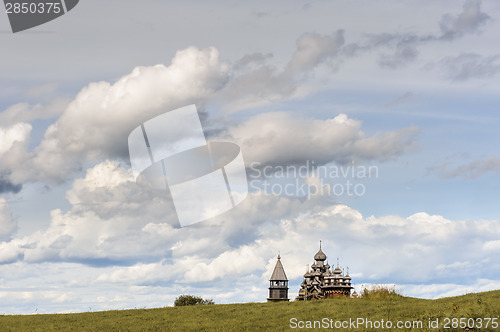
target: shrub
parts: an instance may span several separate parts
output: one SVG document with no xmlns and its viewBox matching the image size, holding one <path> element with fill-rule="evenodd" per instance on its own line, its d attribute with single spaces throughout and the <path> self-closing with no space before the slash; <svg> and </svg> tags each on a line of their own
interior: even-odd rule
<svg viewBox="0 0 500 332">
<path fill-rule="evenodd" d="M 214 301 L 211 299 L 204 299 L 200 297 L 191 295 L 179 295 L 174 302 L 174 306 L 180 306 L 197 305 L 201 304 L 203 305 L 207 305 L 214 304 Z"/>
<path fill-rule="evenodd" d="M 369 289 L 363 289 L 361 293 L 361 297 L 365 299 L 384 299 L 399 298 L 403 297 L 395 287 L 393 286 L 375 285 L 373 288 Z"/>
</svg>

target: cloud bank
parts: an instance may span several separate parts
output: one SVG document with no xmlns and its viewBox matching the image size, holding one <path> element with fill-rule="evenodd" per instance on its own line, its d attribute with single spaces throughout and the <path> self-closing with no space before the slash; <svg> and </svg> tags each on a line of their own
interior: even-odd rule
<svg viewBox="0 0 500 332">
<path fill-rule="evenodd" d="M 16 261 L 20 264 L 42 264 L 50 262 L 77 263 L 91 267 L 96 266 L 108 269 L 88 282 L 82 275 L 81 282 L 116 283 L 154 287 L 170 284 L 186 287 L 192 283 L 203 283 L 209 287 L 221 280 L 250 277 L 265 282 L 272 271 L 275 255 L 280 252 L 286 264 L 287 274 L 291 280 L 300 280 L 305 264 L 310 263 L 320 238 L 331 261 L 339 257 L 344 267 L 349 266 L 358 283 L 383 282 L 397 282 L 401 284 L 428 283 L 472 283 L 480 279 L 494 280 L 500 268 L 495 259 L 499 249 L 500 220 L 449 220 L 442 216 L 420 212 L 407 217 L 394 216 L 364 217 L 360 212 L 345 205 L 333 204 L 325 197 L 320 196 L 301 202 L 297 199 L 254 193 L 239 207 L 213 220 L 182 229 L 172 227 L 167 221 L 176 215 L 166 202 L 137 190 L 128 170 L 115 162 L 106 161 L 89 170 L 84 178 L 77 179 L 66 195 L 73 207 L 68 211 L 53 210 L 50 228 L 25 237 L 4 241 L 1 245 L 1 262 L 7 266 Z M 13 224 L 7 220 L 2 228 L 2 234 L 10 234 Z M 457 274 L 458 269 L 467 273 Z"/>
</svg>

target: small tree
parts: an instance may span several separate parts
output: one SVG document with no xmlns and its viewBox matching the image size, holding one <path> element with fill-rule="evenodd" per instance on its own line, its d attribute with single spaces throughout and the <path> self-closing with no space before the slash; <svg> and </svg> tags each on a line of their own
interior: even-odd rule
<svg viewBox="0 0 500 332">
<path fill-rule="evenodd" d="M 207 305 L 214 304 L 214 301 L 211 299 L 204 299 L 200 297 L 191 295 L 179 295 L 174 302 L 174 306 L 179 306 L 198 305 L 198 304 Z"/>
</svg>

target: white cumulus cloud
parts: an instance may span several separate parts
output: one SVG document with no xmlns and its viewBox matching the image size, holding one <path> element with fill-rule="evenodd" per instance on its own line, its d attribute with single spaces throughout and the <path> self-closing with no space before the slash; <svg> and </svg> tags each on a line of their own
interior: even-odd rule
<svg viewBox="0 0 500 332">
<path fill-rule="evenodd" d="M 378 133 L 368 138 L 361 129 L 361 122 L 343 114 L 324 120 L 295 116 L 289 113 L 281 112 L 273 112 L 258 115 L 239 125 L 229 129 L 227 135 L 238 142 L 242 148 L 246 163 L 258 162 L 264 165 L 269 164 L 282 165 L 303 163 L 308 160 L 320 164 L 334 161 L 340 163 L 348 163 L 352 161 L 385 160 L 393 158 L 412 147 L 415 143 L 418 128 L 411 127 L 392 132 Z"/>
<path fill-rule="evenodd" d="M 15 168 L 11 168 L 13 178 L 24 180 L 50 179 L 58 181 L 63 180 L 73 172 L 80 170 L 85 161 L 95 162 L 108 158 L 127 157 L 127 138 L 132 129 L 146 120 L 172 109 L 194 103 L 202 106 L 206 98 L 222 87 L 228 79 L 228 65 L 219 59 L 218 50 L 212 47 L 201 50 L 191 47 L 177 52 L 169 66 L 161 65 L 146 67 L 138 67 L 112 84 L 104 81 L 91 83 L 80 91 L 53 125 L 48 128 L 40 145 L 34 149 L 33 154 L 29 161 L 30 172 L 18 172 Z M 29 118 L 34 111 L 26 109 L 27 105 L 21 104 L 10 108 L 1 116 L 12 118 Z M 6 149 L 9 141 L 0 145 L 0 152 Z"/>
</svg>

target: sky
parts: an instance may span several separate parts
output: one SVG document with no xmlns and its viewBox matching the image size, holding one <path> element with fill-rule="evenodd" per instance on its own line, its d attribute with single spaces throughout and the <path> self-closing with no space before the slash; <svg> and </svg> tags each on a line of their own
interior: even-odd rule
<svg viewBox="0 0 500 332">
<path fill-rule="evenodd" d="M 171 306 L 178 295 L 191 294 L 213 299 L 217 303 L 264 302 L 268 295 L 268 283 L 279 252 L 290 283 L 289 298 L 295 298 L 304 274 L 321 242 L 331 266 L 338 261 L 350 274 L 357 290 L 377 284 L 395 285 L 404 296 L 433 298 L 500 289 L 500 205 L 498 201 L 500 186 L 499 122 L 500 88 L 500 2 L 491 0 L 395 1 L 221 1 L 106 1 L 84 0 L 64 16 L 32 29 L 12 34 L 6 14 L 0 13 L 0 307 L 0 314 L 56 313 Z M 250 194 L 241 204 L 220 215 L 187 227 L 176 227 L 177 215 L 171 199 L 140 188 L 134 180 L 126 141 L 131 131 L 144 122 L 166 112 L 195 103 L 208 141 L 224 141 L 239 144 L 245 164 Z"/>
</svg>

